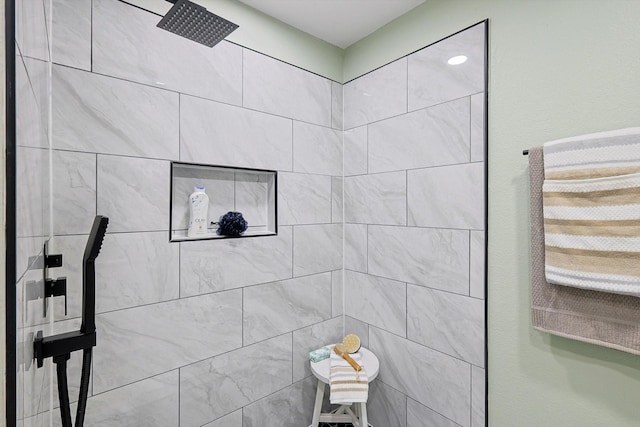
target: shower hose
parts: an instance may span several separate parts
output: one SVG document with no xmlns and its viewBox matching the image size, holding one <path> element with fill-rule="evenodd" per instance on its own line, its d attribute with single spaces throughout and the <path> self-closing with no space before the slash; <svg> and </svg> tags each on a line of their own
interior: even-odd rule
<svg viewBox="0 0 640 427">
<path fill-rule="evenodd" d="M 73 427 L 71 416 L 70 401 L 69 402 L 67 375 L 67 362 L 70 357 L 70 352 L 62 355 L 54 357 L 53 360 L 56 365 L 59 398 L 61 417 L 63 427 Z M 91 366 L 92 354 L 92 348 L 83 349 L 83 359 L 79 394 L 75 425 L 77 427 L 83 427 L 88 394 L 88 390 Z"/>
</svg>

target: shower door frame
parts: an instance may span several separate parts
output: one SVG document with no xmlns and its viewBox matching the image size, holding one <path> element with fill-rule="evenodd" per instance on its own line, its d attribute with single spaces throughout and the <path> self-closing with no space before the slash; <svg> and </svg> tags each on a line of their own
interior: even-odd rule
<svg viewBox="0 0 640 427">
<path fill-rule="evenodd" d="M 17 358 L 16 286 L 16 184 L 16 119 L 15 26 L 15 0 L 5 0 L 4 16 L 5 34 L 5 142 L 5 284 L 5 397 L 5 426 L 12 427 L 16 425 L 17 417 L 17 398 L 16 394 L 17 386 L 16 364 Z"/>
</svg>

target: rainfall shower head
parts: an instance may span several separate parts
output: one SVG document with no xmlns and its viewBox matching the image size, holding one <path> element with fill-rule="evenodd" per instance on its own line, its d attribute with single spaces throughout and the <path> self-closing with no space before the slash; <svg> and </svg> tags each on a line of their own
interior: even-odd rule
<svg viewBox="0 0 640 427">
<path fill-rule="evenodd" d="M 157 25 L 158 27 L 207 46 L 212 47 L 221 41 L 239 26 L 208 11 L 203 7 L 187 0 L 166 0 L 175 4 Z"/>
</svg>

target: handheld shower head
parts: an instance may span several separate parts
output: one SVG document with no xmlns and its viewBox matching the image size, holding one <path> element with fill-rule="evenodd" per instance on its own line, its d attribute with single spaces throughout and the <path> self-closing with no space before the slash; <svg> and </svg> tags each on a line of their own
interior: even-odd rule
<svg viewBox="0 0 640 427">
<path fill-rule="evenodd" d="M 214 46 L 239 27 L 237 25 L 219 16 L 207 11 L 207 9 L 188 0 L 167 0 L 175 4 L 156 26 L 160 28 L 210 47 Z"/>
</svg>

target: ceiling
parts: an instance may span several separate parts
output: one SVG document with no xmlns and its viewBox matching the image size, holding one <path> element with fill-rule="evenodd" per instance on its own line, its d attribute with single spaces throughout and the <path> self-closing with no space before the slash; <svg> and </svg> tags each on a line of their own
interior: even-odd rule
<svg viewBox="0 0 640 427">
<path fill-rule="evenodd" d="M 372 33 L 376 30 L 424 2 L 426 0 L 238 0 L 247 5 L 300 30 L 341 48 L 345 48 Z"/>
</svg>

